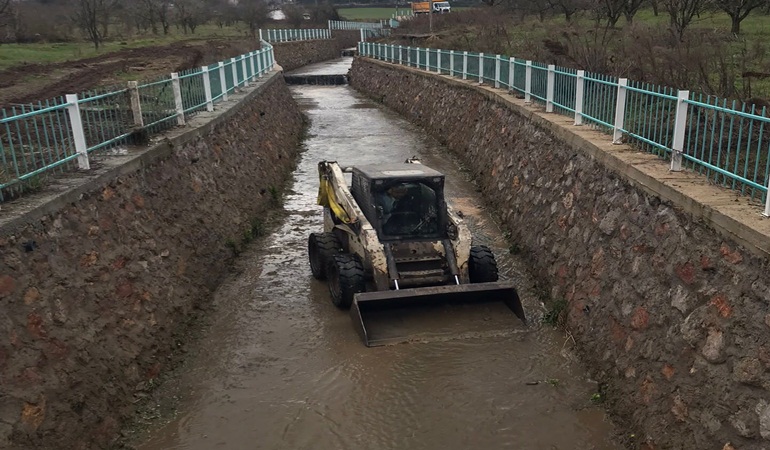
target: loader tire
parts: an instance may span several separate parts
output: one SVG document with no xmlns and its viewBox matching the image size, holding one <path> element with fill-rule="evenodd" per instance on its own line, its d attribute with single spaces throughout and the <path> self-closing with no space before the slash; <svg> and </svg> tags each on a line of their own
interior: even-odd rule
<svg viewBox="0 0 770 450">
<path fill-rule="evenodd" d="M 340 308 L 348 308 L 352 305 L 353 298 L 356 293 L 365 291 L 365 282 L 363 265 L 359 257 L 354 254 L 343 254 L 334 255 L 327 266 L 327 274 L 329 289 L 334 305 Z"/>
<path fill-rule="evenodd" d="M 326 268 L 334 255 L 340 253 L 342 246 L 338 238 L 332 233 L 326 232 L 324 233 L 313 233 L 309 236 L 308 243 L 308 253 L 311 270 L 313 277 L 319 280 L 326 280 Z"/>
<path fill-rule="evenodd" d="M 486 246 L 481 245 L 479 246 L 472 246 L 470 251 L 469 268 L 469 277 L 471 283 L 479 283 L 494 282 L 498 281 L 498 270 L 495 258 L 493 252 Z"/>
</svg>

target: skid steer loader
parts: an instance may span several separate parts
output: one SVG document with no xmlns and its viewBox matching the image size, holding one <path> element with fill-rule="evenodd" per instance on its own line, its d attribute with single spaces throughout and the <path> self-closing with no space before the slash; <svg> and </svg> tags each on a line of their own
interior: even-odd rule
<svg viewBox="0 0 770 450">
<path fill-rule="evenodd" d="M 356 330 L 368 347 L 408 340 L 408 315 L 416 315 L 421 320 L 431 320 L 447 308 L 462 308 L 466 305 L 503 305 L 504 314 L 512 316 L 511 311 L 526 324 L 524 312 L 515 288 L 510 282 L 498 282 L 498 271 L 494 255 L 487 246 L 472 246 L 470 232 L 460 216 L 447 203 L 444 197 L 444 175 L 422 164 L 416 159 L 409 159 L 403 164 L 362 165 L 342 168 L 336 161 L 321 161 L 318 165 L 320 181 L 318 203 L 324 207 L 324 232 L 310 234 L 308 241 L 308 255 L 312 274 L 316 279 L 327 280 L 333 303 L 340 308 L 349 308 Z M 351 173 L 352 183 L 350 189 L 344 176 Z"/>
</svg>

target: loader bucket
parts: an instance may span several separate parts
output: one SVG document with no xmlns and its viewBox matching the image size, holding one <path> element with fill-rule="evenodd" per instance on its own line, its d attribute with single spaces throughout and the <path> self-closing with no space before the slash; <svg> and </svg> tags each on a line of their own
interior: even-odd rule
<svg viewBox="0 0 770 450">
<path fill-rule="evenodd" d="M 515 314 L 526 325 L 526 319 L 518 294 L 512 283 L 495 282 L 486 283 L 413 288 L 407 289 L 360 293 L 356 294 L 352 303 L 350 313 L 357 331 L 368 347 L 384 345 L 434 337 L 451 335 L 461 329 L 467 333 L 481 333 L 494 327 L 509 330 L 516 326 Z"/>
</svg>

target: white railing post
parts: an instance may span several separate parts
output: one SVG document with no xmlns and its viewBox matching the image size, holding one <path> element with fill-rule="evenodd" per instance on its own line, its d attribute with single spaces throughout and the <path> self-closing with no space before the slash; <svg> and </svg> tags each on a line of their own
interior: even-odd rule
<svg viewBox="0 0 770 450">
<path fill-rule="evenodd" d="M 403 65 L 403 47 L 404 46 L 400 45 L 398 47 L 398 55 L 399 53 L 398 60 L 399 64 Z"/>
<path fill-rule="evenodd" d="M 250 52 L 250 58 L 249 56 L 252 75 L 251 81 L 256 81 L 257 77 L 257 72 L 255 63 L 256 53 L 257 52 Z"/>
<path fill-rule="evenodd" d="M 235 88 L 239 86 L 238 78 L 237 73 L 237 69 L 236 58 L 234 57 L 232 58 L 231 59 L 231 65 L 233 80 L 233 89 L 235 93 L 236 89 Z"/>
<path fill-rule="evenodd" d="M 249 81 L 247 65 L 246 57 L 243 54 L 241 59 L 242 63 L 243 81 L 244 88 L 249 86 Z"/>
<path fill-rule="evenodd" d="M 171 73 L 172 88 L 173 92 L 176 112 L 177 124 L 181 126 L 185 125 L 184 110 L 181 93 L 181 88 L 178 73 Z"/>
<path fill-rule="evenodd" d="M 620 144 L 622 141 L 624 122 L 627 89 L 626 88 L 628 79 L 622 78 L 618 80 L 618 89 L 617 93 L 614 125 L 613 140 L 613 144 Z"/>
<path fill-rule="evenodd" d="M 768 188 L 766 196 L 766 200 L 765 209 L 763 213 L 764 216 L 769 217 L 770 217 L 770 180 L 768 180 Z"/>
<path fill-rule="evenodd" d="M 361 29 L 360 32 L 360 38 L 361 42 L 365 42 L 366 41 L 365 37 L 365 33 L 363 29 Z"/>
<path fill-rule="evenodd" d="M 77 160 L 79 169 L 86 170 L 90 170 L 90 164 L 87 151 L 87 147 L 78 100 L 78 94 L 66 94 L 66 100 L 68 104 L 67 109 L 73 138 L 78 156 Z"/>
<path fill-rule="evenodd" d="M 222 96 L 223 101 L 227 101 L 228 100 L 228 96 L 226 80 L 224 64 L 224 62 L 220 61 L 219 64 L 219 71 Z"/>
<path fill-rule="evenodd" d="M 585 70 L 577 70 L 576 87 L 575 112 L 574 121 L 574 125 L 578 126 L 582 125 L 583 119 L 583 109 L 584 97 L 585 75 Z"/>
<path fill-rule="evenodd" d="M 677 102 L 673 140 L 672 144 L 671 165 L 670 171 L 681 171 L 682 169 L 683 152 L 685 136 L 685 132 L 687 127 L 688 105 L 687 100 L 689 100 L 689 90 L 678 90 Z"/>
<path fill-rule="evenodd" d="M 548 65 L 547 80 L 546 105 L 546 112 L 549 113 L 553 112 L 554 106 L 555 77 L 555 65 Z"/>
<path fill-rule="evenodd" d="M 410 66 L 411 66 L 411 47 L 409 46 L 407 46 L 407 65 Z"/>
<path fill-rule="evenodd" d="M 532 103 L 531 96 L 532 74 L 532 63 L 531 59 L 526 61 L 525 84 L 525 103 Z"/>
<path fill-rule="evenodd" d="M 259 31 L 259 40 L 260 42 L 264 40 L 263 37 L 262 30 L 261 28 L 257 31 Z"/>
<path fill-rule="evenodd" d="M 139 93 L 138 88 L 138 81 L 128 81 L 127 85 L 130 96 L 130 100 L 132 113 L 133 121 L 135 127 L 144 127 L 143 118 Z"/>
<path fill-rule="evenodd" d="M 262 72 L 264 67 L 263 60 L 264 50 L 259 50 L 261 51 L 257 51 L 257 56 L 256 60 L 257 68 L 257 75 L 260 79 L 263 75 Z"/>
<path fill-rule="evenodd" d="M 500 86 L 500 78 L 501 66 L 500 61 L 501 57 L 498 53 L 496 56 L 495 73 L 495 80 L 494 84 L 495 88 L 499 88 Z"/>
<path fill-rule="evenodd" d="M 468 56 L 468 51 L 463 51 L 463 68 L 462 79 L 465 80 L 467 79 Z"/>
<path fill-rule="evenodd" d="M 449 54 L 450 62 L 450 76 L 454 77 L 454 50 L 450 50 Z"/>
<path fill-rule="evenodd" d="M 416 49 L 416 68 L 420 69 L 420 51 L 419 47 L 417 48 Z"/>
<path fill-rule="evenodd" d="M 430 50 L 429 48 L 425 48 L 425 70 L 429 72 L 430 70 Z"/>
<path fill-rule="evenodd" d="M 437 69 L 436 73 L 439 74 L 441 74 L 441 51 L 439 48 L 437 51 Z"/>
<path fill-rule="evenodd" d="M 514 92 L 514 83 L 515 63 L 515 59 L 516 58 L 512 57 L 509 60 L 509 77 L 508 82 L 509 92 Z"/>
<path fill-rule="evenodd" d="M 479 53 L 479 72 L 478 76 L 479 76 L 478 80 L 479 84 L 483 84 L 484 62 L 484 53 Z"/>
<path fill-rule="evenodd" d="M 214 110 L 213 105 L 213 99 L 211 85 L 210 76 L 208 66 L 202 66 L 201 69 L 203 80 L 204 93 L 206 101 L 206 109 L 210 112 Z"/>
</svg>

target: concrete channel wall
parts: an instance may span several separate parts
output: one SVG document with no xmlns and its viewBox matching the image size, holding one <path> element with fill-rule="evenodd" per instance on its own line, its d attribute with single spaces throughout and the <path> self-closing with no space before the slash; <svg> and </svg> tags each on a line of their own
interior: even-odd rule
<svg viewBox="0 0 770 450">
<path fill-rule="evenodd" d="M 259 84 L 218 107 L 218 111 L 191 120 L 187 128 L 169 134 L 150 148 L 130 149 L 127 155 L 102 159 L 92 173 L 73 176 L 52 185 L 49 190 L 3 207 L 0 237 L 0 448 L 106 448 L 116 436 L 125 418 L 187 340 L 186 323 L 201 313 L 234 257 L 233 247 L 242 247 L 245 234 L 265 226 L 265 211 L 277 205 L 277 196 L 294 167 L 304 126 L 302 117 L 280 73 L 274 72 L 262 79 Z"/>
<path fill-rule="evenodd" d="M 273 43 L 276 60 L 285 71 L 290 71 L 303 66 L 340 57 L 342 50 L 349 48 L 355 48 L 360 38 L 360 30 L 332 30 L 332 40 L 318 40 L 283 42 L 284 43 Z"/>
<path fill-rule="evenodd" d="M 356 57 L 350 75 L 350 85 L 409 118 L 439 140 L 464 161 L 520 251 L 526 253 L 543 285 L 543 300 L 553 306 L 563 301 L 565 322 L 589 370 L 604 387 L 604 402 L 627 434 L 629 448 L 666 449 L 770 449 L 770 313 L 770 274 L 767 256 L 770 243 L 767 233 L 750 225 L 767 230 L 758 208 L 686 174 L 668 174 L 666 163 L 627 147 L 609 145 L 607 135 L 581 127 L 568 127 L 570 120 L 540 113 L 503 91 L 381 62 Z M 741 209 L 749 218 L 742 222 L 697 199 L 725 199 L 726 207 Z"/>
</svg>

